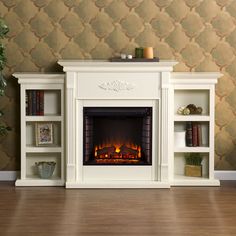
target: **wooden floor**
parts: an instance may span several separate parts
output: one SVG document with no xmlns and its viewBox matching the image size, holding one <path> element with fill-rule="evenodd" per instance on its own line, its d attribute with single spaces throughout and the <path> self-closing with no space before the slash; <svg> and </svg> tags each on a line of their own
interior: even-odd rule
<svg viewBox="0 0 236 236">
<path fill-rule="evenodd" d="M 20 235 L 24 236 L 65 235 L 65 236 L 76 235 L 80 236 L 87 235 L 101 236 L 130 235 L 153 235 L 170 236 L 174 235 L 185 236 L 219 236 L 236 235 L 236 182 L 224 182 L 221 187 L 177 187 L 169 189 L 107 189 L 75 190 L 66 190 L 61 187 L 19 187 L 15 188 L 12 183 L 2 183 L 0 185 L 0 235 L 5 236 L 12 235 L 16 236 Z"/>
</svg>

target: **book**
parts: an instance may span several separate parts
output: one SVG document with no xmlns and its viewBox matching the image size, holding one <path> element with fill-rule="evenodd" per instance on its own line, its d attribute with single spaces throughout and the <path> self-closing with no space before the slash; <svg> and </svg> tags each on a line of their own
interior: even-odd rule
<svg viewBox="0 0 236 236">
<path fill-rule="evenodd" d="M 40 90 L 36 90 L 36 115 L 40 115 Z"/>
<path fill-rule="evenodd" d="M 26 111 L 26 115 L 29 115 L 29 111 L 28 102 L 28 92 L 30 91 L 26 90 L 25 95 L 25 103 Z"/>
<path fill-rule="evenodd" d="M 44 115 L 44 91 L 42 90 L 40 90 L 39 97 L 39 115 Z"/>
<path fill-rule="evenodd" d="M 192 124 L 192 146 L 197 147 L 195 146 L 199 146 L 198 143 L 198 129 L 197 124 L 198 123 L 194 122 Z"/>
<path fill-rule="evenodd" d="M 186 146 L 191 147 L 193 146 L 192 137 L 192 122 L 190 121 L 188 122 L 186 122 Z"/>
<path fill-rule="evenodd" d="M 33 117 L 35 115 L 37 115 L 36 110 L 36 105 L 37 101 L 36 98 L 37 100 L 36 95 L 36 90 L 33 90 L 31 91 L 32 95 L 32 113 Z"/>
<path fill-rule="evenodd" d="M 26 91 L 28 92 L 28 115 L 30 115 L 31 117 L 32 113 L 32 91 L 30 90 Z"/>
<path fill-rule="evenodd" d="M 202 142 L 202 127 L 200 123 L 198 123 L 197 126 L 197 133 L 198 135 L 197 136 L 198 146 L 202 146 L 203 145 Z"/>
</svg>

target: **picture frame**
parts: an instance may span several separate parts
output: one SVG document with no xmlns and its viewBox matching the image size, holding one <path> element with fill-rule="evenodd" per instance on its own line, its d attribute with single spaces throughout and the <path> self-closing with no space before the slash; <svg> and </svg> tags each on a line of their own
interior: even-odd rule
<svg viewBox="0 0 236 236">
<path fill-rule="evenodd" d="M 43 146 L 52 145 L 54 141 L 53 138 L 53 123 L 51 122 L 37 122 L 35 125 L 36 142 L 36 146 Z"/>
</svg>

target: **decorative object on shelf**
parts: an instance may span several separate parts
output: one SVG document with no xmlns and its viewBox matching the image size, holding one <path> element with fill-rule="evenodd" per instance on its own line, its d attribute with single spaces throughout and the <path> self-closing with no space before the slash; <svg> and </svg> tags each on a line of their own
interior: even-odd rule
<svg viewBox="0 0 236 236">
<path fill-rule="evenodd" d="M 183 112 L 185 108 L 186 107 L 182 106 L 178 108 L 177 113 L 179 115 L 183 115 Z"/>
<path fill-rule="evenodd" d="M 50 145 L 53 144 L 53 123 L 51 122 L 38 122 L 35 124 L 36 134 L 36 146 L 46 145 Z"/>
<path fill-rule="evenodd" d="M 134 57 L 130 54 L 126 56 L 128 57 L 127 58 L 130 60 Z"/>
<path fill-rule="evenodd" d="M 201 107 L 197 107 L 196 114 L 202 114 L 203 110 L 203 108 Z"/>
<path fill-rule="evenodd" d="M 186 132 L 184 131 L 175 131 L 174 134 L 174 141 L 175 147 L 182 148 L 180 147 L 185 147 L 186 145 L 185 136 L 186 138 Z"/>
<path fill-rule="evenodd" d="M 111 62 L 159 62 L 159 58 L 154 57 L 153 49 L 152 47 L 148 47 L 144 48 L 140 47 L 141 48 L 135 48 L 135 57 L 134 57 L 130 54 L 126 55 L 125 53 L 121 53 L 120 56 L 121 57 L 115 57 L 110 59 Z"/>
<path fill-rule="evenodd" d="M 37 168 L 39 176 L 40 176 L 40 178 L 44 179 L 48 179 L 52 177 L 54 170 L 55 170 L 56 162 L 48 162 L 45 161 L 41 162 L 36 162 L 35 164 Z"/>
<path fill-rule="evenodd" d="M 127 58 L 126 54 L 122 53 L 121 52 L 120 58 L 123 60 Z"/>
<path fill-rule="evenodd" d="M 199 153 L 189 153 L 185 154 L 185 176 L 198 177 L 202 177 L 202 166 L 201 164 L 203 159 L 201 154 Z"/>
<path fill-rule="evenodd" d="M 110 61 L 113 62 L 159 62 L 159 58 L 157 57 L 156 57 L 152 59 L 142 58 L 134 58 L 130 59 L 126 58 L 127 59 L 115 58 L 111 58 Z"/>
<path fill-rule="evenodd" d="M 153 51 L 153 47 L 146 47 L 145 49 L 144 47 L 143 54 L 144 58 L 149 59 L 153 59 L 154 58 Z"/>
<path fill-rule="evenodd" d="M 186 109 L 187 107 L 190 111 L 190 114 L 202 114 L 202 110 L 204 110 L 200 107 L 198 107 L 194 104 L 191 104 L 187 105 Z"/>
<path fill-rule="evenodd" d="M 203 110 L 202 107 L 197 107 L 197 106 L 193 104 L 190 104 L 186 106 L 187 107 L 182 106 L 177 109 L 177 114 L 182 115 L 201 115 Z"/>
<path fill-rule="evenodd" d="M 189 115 L 190 114 L 190 110 L 186 107 L 183 109 L 183 113 L 181 114 L 185 115 Z"/>
<path fill-rule="evenodd" d="M 135 58 L 143 58 L 143 48 L 135 48 Z"/>
<path fill-rule="evenodd" d="M 4 96 L 5 91 L 7 84 L 7 83 L 3 75 L 3 71 L 6 61 L 5 49 L 4 45 L 0 42 L 0 96 Z M 0 19 L 0 39 L 4 39 L 6 35 L 9 31 L 9 29 L 7 25 L 6 25 L 2 19 Z M 5 124 L 1 122 L 0 123 L 0 136 L 8 134 L 6 132 L 11 130 L 11 128 Z M 4 114 L 3 111 L 0 110 L 0 116 L 1 118 Z"/>
</svg>

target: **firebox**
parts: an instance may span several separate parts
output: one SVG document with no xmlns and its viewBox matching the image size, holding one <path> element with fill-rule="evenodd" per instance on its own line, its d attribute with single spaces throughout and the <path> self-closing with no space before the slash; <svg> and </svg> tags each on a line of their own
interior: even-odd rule
<svg viewBox="0 0 236 236">
<path fill-rule="evenodd" d="M 84 107 L 83 110 L 84 123 L 83 134 L 83 164 L 86 165 L 152 165 L 152 107 Z"/>
</svg>

